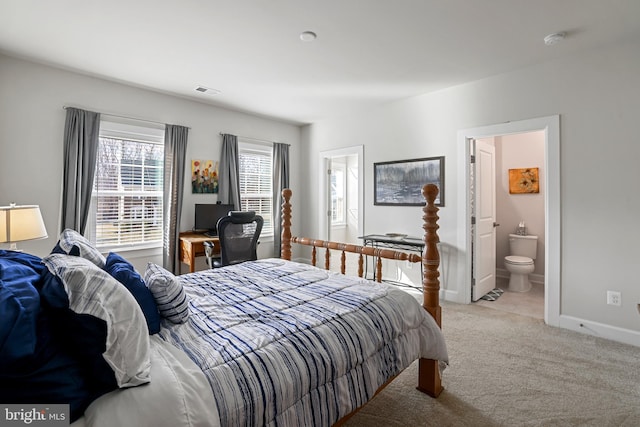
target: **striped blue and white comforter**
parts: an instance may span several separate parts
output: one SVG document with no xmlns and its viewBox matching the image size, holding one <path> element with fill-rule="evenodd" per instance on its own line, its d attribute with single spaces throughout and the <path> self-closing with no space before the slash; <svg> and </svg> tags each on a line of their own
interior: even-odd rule
<svg viewBox="0 0 640 427">
<path fill-rule="evenodd" d="M 189 299 L 190 319 L 181 325 L 164 323 L 160 336 L 185 351 L 206 375 L 213 391 L 222 426 L 329 426 L 370 399 L 379 387 L 420 357 L 446 362 L 448 357 L 443 337 L 433 318 L 409 294 L 384 285 L 319 269 L 308 265 L 277 259 L 269 259 L 180 276 Z"/>
</svg>

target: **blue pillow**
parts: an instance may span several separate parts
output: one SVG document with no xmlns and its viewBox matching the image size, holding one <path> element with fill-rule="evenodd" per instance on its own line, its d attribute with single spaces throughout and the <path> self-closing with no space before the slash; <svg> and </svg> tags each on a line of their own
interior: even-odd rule
<svg viewBox="0 0 640 427">
<path fill-rule="evenodd" d="M 4 404 L 31 404 L 44 402 L 55 404 L 70 404 L 70 423 L 81 417 L 90 403 L 102 394 L 92 389 L 89 384 L 90 375 L 82 369 L 76 358 L 72 356 L 64 344 L 54 339 L 50 329 L 51 323 L 45 312 L 41 312 L 38 321 L 38 332 L 39 338 L 36 346 L 33 355 L 8 368 L 0 364 L 0 401 Z"/>
<path fill-rule="evenodd" d="M 40 257 L 24 252 L 14 251 L 0 250 L 0 258 L 4 259 L 13 264 L 19 264 L 29 268 L 35 271 L 38 275 L 45 271 L 46 267 L 42 264 L 42 260 Z"/>
<path fill-rule="evenodd" d="M 46 308 L 42 306 L 39 291 L 42 285 L 42 275 L 47 271 L 40 258 L 26 253 L 0 250 L 0 403 L 33 404 L 34 402 L 65 403 L 70 405 L 71 422 L 79 418 L 90 403 L 101 394 L 90 387 L 88 380 L 93 372 L 82 371 L 81 365 L 64 344 L 58 340 L 53 330 L 54 320 Z"/>
<path fill-rule="evenodd" d="M 151 335 L 158 333 L 160 329 L 160 316 L 157 305 L 152 293 L 146 286 L 140 274 L 136 272 L 133 266 L 126 260 L 116 253 L 110 252 L 107 257 L 104 270 L 110 275 L 127 288 L 137 301 L 145 317 L 149 331 Z"/>
<path fill-rule="evenodd" d="M 40 272 L 32 268 L 35 266 L 42 267 L 39 257 L 13 251 L 0 251 L 0 366 L 7 367 L 23 358 L 32 355 L 35 349 L 37 340 L 37 331 L 36 326 L 38 314 L 40 310 L 40 297 L 35 286 L 40 279 Z"/>
</svg>

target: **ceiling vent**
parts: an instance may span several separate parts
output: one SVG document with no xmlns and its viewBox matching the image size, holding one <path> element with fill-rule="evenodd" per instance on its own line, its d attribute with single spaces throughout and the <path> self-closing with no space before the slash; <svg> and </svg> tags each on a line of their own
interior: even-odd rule
<svg viewBox="0 0 640 427">
<path fill-rule="evenodd" d="M 222 92 L 221 91 L 216 89 L 210 88 L 203 86 L 199 86 L 195 88 L 195 91 L 202 93 L 203 93 L 214 96 L 214 95 L 218 95 Z"/>
</svg>

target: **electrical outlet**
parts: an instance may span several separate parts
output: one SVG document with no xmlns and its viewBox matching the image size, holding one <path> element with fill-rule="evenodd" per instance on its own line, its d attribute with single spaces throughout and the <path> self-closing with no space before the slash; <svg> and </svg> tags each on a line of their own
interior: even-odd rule
<svg viewBox="0 0 640 427">
<path fill-rule="evenodd" d="M 608 305 L 621 306 L 621 293 L 616 291 L 607 291 L 607 303 Z"/>
</svg>

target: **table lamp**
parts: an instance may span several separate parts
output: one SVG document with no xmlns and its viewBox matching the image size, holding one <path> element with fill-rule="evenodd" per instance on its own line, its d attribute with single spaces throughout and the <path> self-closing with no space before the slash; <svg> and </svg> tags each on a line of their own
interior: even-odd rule
<svg viewBox="0 0 640 427">
<path fill-rule="evenodd" d="M 10 243 L 10 250 L 17 250 L 16 242 L 30 240 L 47 238 L 48 237 L 41 213 L 38 205 L 25 205 L 17 206 L 14 202 L 8 206 L 4 206 L 0 207 L 0 243 Z"/>
</svg>

